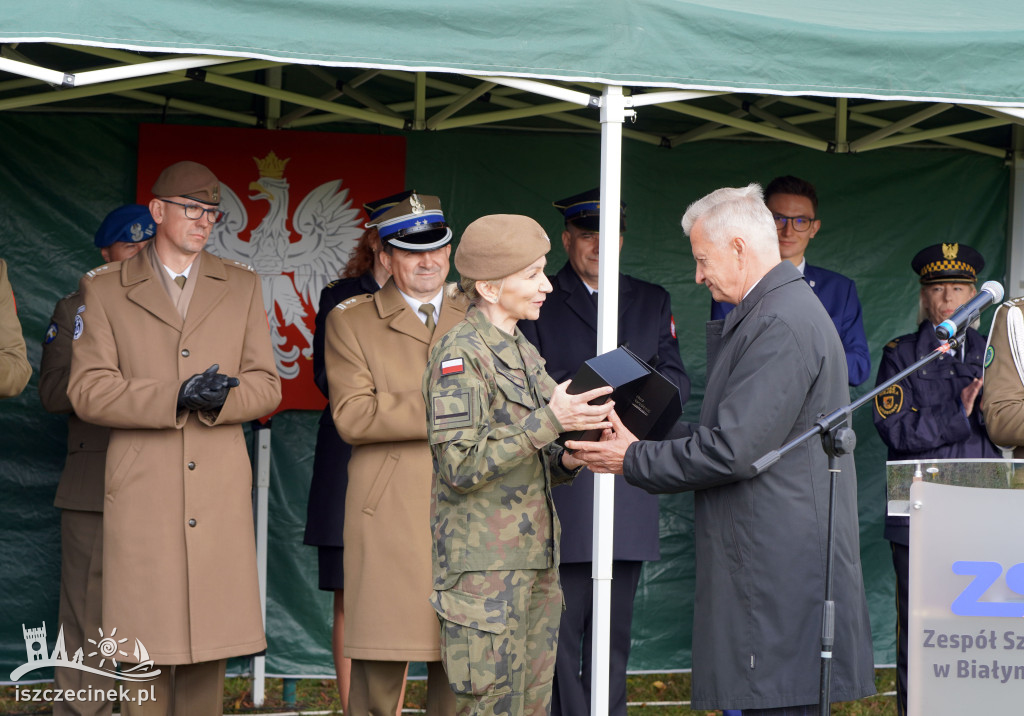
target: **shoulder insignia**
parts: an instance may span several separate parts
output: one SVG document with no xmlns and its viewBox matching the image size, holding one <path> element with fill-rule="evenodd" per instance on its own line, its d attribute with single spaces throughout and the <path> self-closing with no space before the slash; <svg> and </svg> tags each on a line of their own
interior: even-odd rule
<svg viewBox="0 0 1024 716">
<path fill-rule="evenodd" d="M 900 340 L 899 338 L 893 340 L 886 344 L 885 348 L 889 348 L 890 349 L 894 348 L 899 344 Z"/>
<path fill-rule="evenodd" d="M 440 372 L 442 376 L 464 373 L 464 359 L 460 358 L 441 361 Z"/>
<path fill-rule="evenodd" d="M 338 284 L 341 279 L 334 279 L 325 285 L 325 288 L 332 288 Z"/>
<path fill-rule="evenodd" d="M 875 397 L 875 406 L 880 416 L 884 419 L 898 412 L 902 409 L 903 397 L 903 392 L 902 388 L 898 383 L 885 389 Z"/>
<path fill-rule="evenodd" d="M 64 296 L 63 296 L 61 300 L 66 300 L 76 296 L 79 295 L 79 291 L 77 289 L 72 291 Z"/>
<path fill-rule="evenodd" d="M 81 313 L 77 313 L 74 320 L 74 325 L 73 340 L 77 341 L 81 336 L 84 331 L 84 321 Z"/>
<path fill-rule="evenodd" d="M 88 271 L 86 275 L 91 278 L 92 278 L 111 269 L 115 264 L 119 265 L 120 262 L 116 262 L 112 263 L 107 263 Z"/>
<path fill-rule="evenodd" d="M 44 339 L 44 344 L 49 344 L 57 337 L 58 333 L 58 326 L 56 322 L 52 322 L 46 332 Z"/>
<path fill-rule="evenodd" d="M 254 273 L 256 272 L 252 266 L 233 259 L 224 259 L 225 263 L 235 266 Z"/>
<path fill-rule="evenodd" d="M 987 369 L 992 363 L 994 359 L 994 347 L 990 345 L 986 349 L 984 357 L 983 367 Z"/>
<path fill-rule="evenodd" d="M 368 293 L 352 297 L 343 301 L 335 306 L 335 309 L 343 311 L 356 305 L 361 304 L 373 299 L 373 294 Z"/>
</svg>

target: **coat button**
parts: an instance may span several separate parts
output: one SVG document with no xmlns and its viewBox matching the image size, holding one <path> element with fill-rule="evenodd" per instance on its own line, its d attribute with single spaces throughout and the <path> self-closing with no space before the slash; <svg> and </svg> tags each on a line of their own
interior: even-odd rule
<svg viewBox="0 0 1024 716">
<path fill-rule="evenodd" d="M 191 527 L 195 527 L 197 523 L 195 519 L 189 519 L 188 524 Z"/>
<path fill-rule="evenodd" d="M 190 353 L 188 349 L 184 349 L 181 351 L 181 355 L 184 357 L 189 357 Z"/>
<path fill-rule="evenodd" d="M 187 465 L 189 470 L 194 470 L 196 466 L 195 462 L 191 462 L 191 460 Z"/>
</svg>

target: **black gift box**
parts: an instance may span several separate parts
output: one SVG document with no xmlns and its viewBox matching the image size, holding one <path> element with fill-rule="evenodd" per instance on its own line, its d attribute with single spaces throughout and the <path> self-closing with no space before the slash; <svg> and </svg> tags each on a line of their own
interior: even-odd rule
<svg viewBox="0 0 1024 716">
<path fill-rule="evenodd" d="M 598 405 L 611 398 L 615 403 L 615 410 L 626 427 L 639 439 L 662 439 L 682 413 L 678 387 L 626 348 L 619 348 L 588 360 L 578 370 L 568 388 L 568 394 L 577 394 L 608 385 L 613 387 L 613 393 L 591 402 Z M 563 445 L 566 440 L 596 441 L 601 437 L 601 430 L 563 432 L 557 442 Z"/>
</svg>

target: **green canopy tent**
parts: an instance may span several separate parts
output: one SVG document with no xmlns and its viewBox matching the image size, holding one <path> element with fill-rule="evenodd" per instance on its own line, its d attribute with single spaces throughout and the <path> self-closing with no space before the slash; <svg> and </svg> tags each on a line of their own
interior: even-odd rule
<svg viewBox="0 0 1024 716">
<path fill-rule="evenodd" d="M 552 4 L 533 1 L 490 7 L 461 0 L 426 9 L 413 3 L 195 3 L 117 3 L 103 0 L 86 6 L 47 2 L 8 7 L 0 27 L 0 112 L 63 110 L 79 113 L 122 112 L 145 105 L 246 126 L 297 128 L 339 123 L 414 132 L 484 126 L 548 132 L 564 129 L 602 131 L 602 200 L 618 201 L 620 138 L 667 148 L 722 138 L 769 138 L 828 153 L 850 154 L 903 145 L 951 147 L 1011 161 L 1015 180 L 1020 166 L 1015 125 L 1022 121 L 1024 101 L 1020 48 L 1024 24 L 1009 1 L 968 8 L 949 2 L 912 2 L 896 7 L 873 0 L 853 8 L 813 7 L 791 1 L 757 3 L 671 1 Z M 1021 283 L 1021 183 L 1014 180 L 1009 247 L 1010 294 Z M 608 348 L 615 335 L 613 290 L 602 291 L 601 347 Z M 618 269 L 618 254 L 602 249 L 602 286 Z M 615 226 L 602 226 L 604 236 L 615 236 Z M 606 511 L 611 500 L 598 498 Z"/>
</svg>

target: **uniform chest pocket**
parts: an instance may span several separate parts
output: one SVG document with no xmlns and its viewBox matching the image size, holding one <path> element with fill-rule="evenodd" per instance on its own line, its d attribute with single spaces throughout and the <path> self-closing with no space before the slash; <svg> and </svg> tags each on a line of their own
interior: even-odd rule
<svg viewBox="0 0 1024 716">
<path fill-rule="evenodd" d="M 526 372 L 521 370 L 505 369 L 496 367 L 495 376 L 495 381 L 498 388 L 508 401 L 527 407 L 531 410 L 537 408 L 528 382 Z"/>
<path fill-rule="evenodd" d="M 961 392 L 972 380 L 971 376 L 965 371 L 963 366 L 954 364 L 950 361 L 944 360 L 933 363 L 920 371 L 916 381 L 914 399 L 917 404 L 923 406 L 941 405 L 959 398 Z"/>
</svg>

